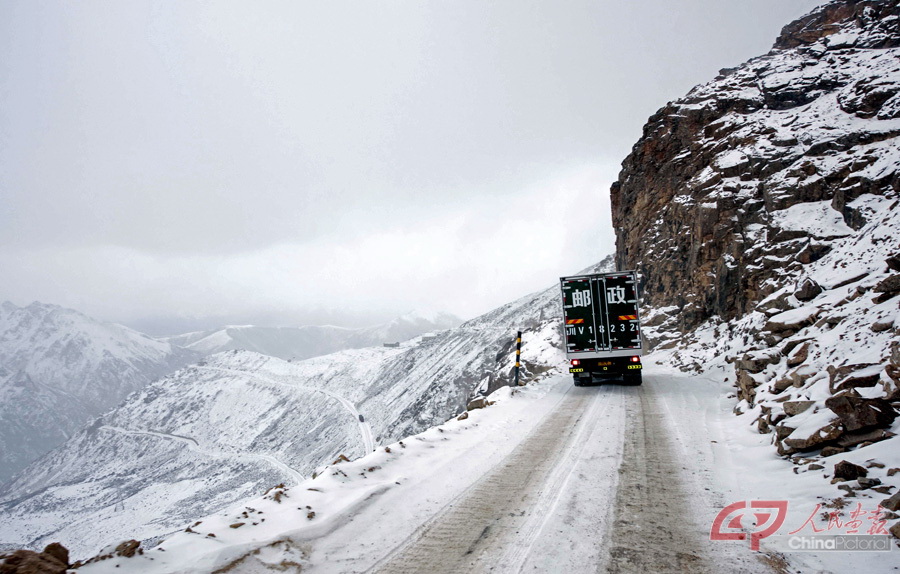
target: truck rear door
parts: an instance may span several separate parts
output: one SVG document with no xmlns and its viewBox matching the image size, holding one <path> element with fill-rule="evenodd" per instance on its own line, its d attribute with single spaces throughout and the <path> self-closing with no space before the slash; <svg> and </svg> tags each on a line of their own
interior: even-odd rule
<svg viewBox="0 0 900 574">
<path fill-rule="evenodd" d="M 598 298 L 597 286 L 592 276 L 563 279 L 562 286 L 566 341 L 566 349 L 567 353 L 590 352 L 607 346 L 606 335 L 604 325 L 597 323 L 598 316 L 602 316 L 601 309 L 596 308 L 602 304 Z"/>
<path fill-rule="evenodd" d="M 602 282 L 602 286 L 598 284 L 598 289 L 603 295 L 603 307 L 604 321 L 608 334 L 608 350 L 623 350 L 627 349 L 640 350 L 642 346 L 638 316 L 638 308 L 636 284 L 636 280 L 633 272 L 614 275 L 608 275 L 597 278 Z"/>
<path fill-rule="evenodd" d="M 621 350 L 634 350 L 639 352 L 642 346 L 638 316 L 636 280 L 633 272 L 561 278 L 567 353 L 598 352 Z"/>
</svg>

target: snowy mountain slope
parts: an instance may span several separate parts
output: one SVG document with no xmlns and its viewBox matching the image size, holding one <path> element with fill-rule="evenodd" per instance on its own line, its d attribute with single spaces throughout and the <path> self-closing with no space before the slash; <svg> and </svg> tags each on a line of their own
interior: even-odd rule
<svg viewBox="0 0 900 574">
<path fill-rule="evenodd" d="M 5 301 L 0 307 L 0 484 L 32 461 L 63 442 L 91 418 L 114 406 L 133 391 L 189 362 L 195 355 L 121 326 L 98 322 L 75 311 L 36 302 L 22 308 Z"/>
<path fill-rule="evenodd" d="M 276 327 L 242 326 L 229 326 L 210 331 L 189 333 L 163 339 L 171 343 L 207 355 L 229 350 L 247 350 L 288 360 L 301 360 L 342 350 L 377 346 L 384 343 L 405 341 L 423 334 L 455 327 L 461 322 L 457 317 L 444 313 L 429 314 L 409 313 L 382 325 L 372 327 L 353 329 L 331 326 Z"/>
<path fill-rule="evenodd" d="M 171 532 L 198 516 L 213 512 L 278 483 L 294 484 L 318 466 L 334 461 L 341 454 L 351 459 L 365 455 L 374 445 L 392 442 L 443 422 L 462 411 L 475 389 L 508 385 L 513 365 L 515 330 L 525 330 L 523 349 L 523 380 L 560 364 L 558 286 L 554 286 L 432 337 L 410 340 L 396 348 L 378 347 L 346 351 L 293 363 L 244 351 L 224 352 L 150 385 L 18 475 L 0 493 L 0 543 L 34 547 L 59 539 L 78 556 L 86 556 L 115 537 L 150 538 Z"/>
</svg>

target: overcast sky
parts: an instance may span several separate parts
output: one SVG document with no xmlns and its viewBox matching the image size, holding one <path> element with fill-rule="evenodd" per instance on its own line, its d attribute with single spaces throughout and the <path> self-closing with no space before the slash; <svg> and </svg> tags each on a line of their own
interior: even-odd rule
<svg viewBox="0 0 900 574">
<path fill-rule="evenodd" d="M 300 2 L 0 1 L 0 301 L 54 303 L 159 334 L 225 322 L 291 325 L 328 322 L 357 327 L 413 310 L 448 311 L 467 318 L 546 286 L 595 262 L 614 250 L 607 190 L 648 117 L 661 106 L 726 68 L 768 51 L 782 26 L 821 3 L 817 0 L 560 0 L 443 1 L 375 0 Z"/>
</svg>

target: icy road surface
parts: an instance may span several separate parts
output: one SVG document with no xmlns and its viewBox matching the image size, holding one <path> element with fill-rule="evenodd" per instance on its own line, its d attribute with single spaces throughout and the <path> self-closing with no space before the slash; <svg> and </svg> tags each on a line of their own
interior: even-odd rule
<svg viewBox="0 0 900 574">
<path fill-rule="evenodd" d="M 896 572 L 896 552 L 776 553 L 764 543 L 761 551 L 751 551 L 748 541 L 709 541 L 710 527 L 718 512 L 731 503 L 748 500 L 788 500 L 792 506 L 785 520 L 786 531 L 799 527 L 835 487 L 816 473 L 795 474 L 793 465 L 777 456 L 765 436 L 757 434 L 731 412 L 735 400 L 725 376 L 689 376 L 654 365 L 646 358 L 643 386 L 574 387 L 568 375 L 556 375 L 517 390 L 502 389 L 490 396 L 496 404 L 385 447 L 356 460 L 320 468 L 316 476 L 276 495 L 246 501 L 228 512 L 209 516 L 134 558 L 115 557 L 81 568 L 84 574 L 131 572 L 170 574 L 294 572 L 319 573 L 562 572 L 568 574 L 600 572 Z"/>
<path fill-rule="evenodd" d="M 482 429 L 483 443 L 450 459 L 429 476 L 417 476 L 418 484 L 399 489 L 363 510 L 329 536 L 312 542 L 310 572 L 381 572 L 385 573 L 456 572 L 641 572 L 656 571 L 717 572 L 727 565 L 727 571 L 768 572 L 765 555 L 735 552 L 732 546 L 716 546 L 708 540 L 709 525 L 697 523 L 698 497 L 710 499 L 709 492 L 683 480 L 681 475 L 693 473 L 683 461 L 669 426 L 668 413 L 661 403 L 672 386 L 649 374 L 643 387 L 620 386 L 574 387 L 569 376 L 556 377 L 545 396 L 507 421 L 494 421 L 495 429 Z M 676 407 L 699 414 L 694 403 L 678 393 L 682 400 Z M 705 510 L 720 502 L 707 500 L 698 505 Z"/>
</svg>

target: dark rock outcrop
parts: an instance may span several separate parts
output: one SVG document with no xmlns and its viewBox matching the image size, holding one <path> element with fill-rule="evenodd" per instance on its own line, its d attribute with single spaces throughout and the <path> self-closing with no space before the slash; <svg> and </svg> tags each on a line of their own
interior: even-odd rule
<svg viewBox="0 0 900 574">
<path fill-rule="evenodd" d="M 849 480 L 853 480 L 867 476 L 868 471 L 864 468 L 844 460 L 834 465 L 834 476 L 836 479 Z"/>
<path fill-rule="evenodd" d="M 617 236 L 617 268 L 638 270 L 644 304 L 648 307 L 673 309 L 674 327 L 686 333 L 714 315 L 727 320 L 744 315 L 791 277 L 802 276 L 803 267 L 823 257 L 831 250 L 831 242 L 865 226 L 868 215 L 853 202 L 864 194 L 883 196 L 900 191 L 900 174 L 895 167 L 881 165 L 879 150 L 899 147 L 900 130 L 887 120 L 900 117 L 900 60 L 884 52 L 900 45 L 900 6 L 896 1 L 878 0 L 865 1 L 838 0 L 785 27 L 772 51 L 693 89 L 687 96 L 664 107 L 650 118 L 611 189 L 612 217 Z M 805 282 L 797 291 L 798 300 L 814 299 L 820 286 Z M 885 296 L 893 295 L 893 285 L 884 284 Z M 812 220 L 829 222 L 818 227 L 806 224 Z"/>
<path fill-rule="evenodd" d="M 826 406 L 838 415 L 846 431 L 853 431 L 868 430 L 878 428 L 885 428 L 891 425 L 897 415 L 890 403 L 882 398 L 869 399 L 863 398 L 856 394 L 847 393 L 832 397 L 825 401 Z"/>
<path fill-rule="evenodd" d="M 69 566 L 69 551 L 59 543 L 51 543 L 40 553 L 28 550 L 17 550 L 8 554 L 0 554 L 0 574 L 64 574 Z"/>
</svg>

